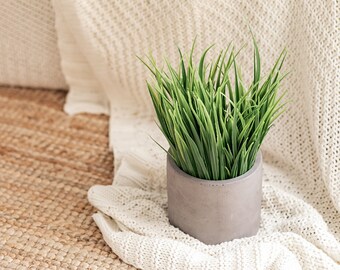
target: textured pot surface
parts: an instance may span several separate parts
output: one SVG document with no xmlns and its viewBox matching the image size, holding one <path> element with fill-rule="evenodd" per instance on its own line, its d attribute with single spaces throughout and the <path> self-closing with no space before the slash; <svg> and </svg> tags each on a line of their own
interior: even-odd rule
<svg viewBox="0 0 340 270">
<path fill-rule="evenodd" d="M 180 169 L 178 167 L 169 155 L 167 159 L 167 181 L 168 203 L 168 214 L 170 223 L 190 235 L 207 244 L 218 244 L 227 241 L 239 238 L 252 236 L 256 234 L 260 226 L 260 222 L 262 191 L 262 156 L 259 152 L 254 165 L 247 173 L 232 179 L 217 181 L 213 181 L 196 178 L 187 174 Z"/>
</svg>

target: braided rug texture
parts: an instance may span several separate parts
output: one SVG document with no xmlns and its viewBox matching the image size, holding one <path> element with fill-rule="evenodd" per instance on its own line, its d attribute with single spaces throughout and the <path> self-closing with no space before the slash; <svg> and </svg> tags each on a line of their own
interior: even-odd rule
<svg viewBox="0 0 340 270">
<path fill-rule="evenodd" d="M 110 184 L 112 180 L 113 155 L 108 150 L 108 116 L 83 114 L 72 117 L 66 115 L 62 109 L 66 92 L 8 88 L 3 86 L 0 90 L 0 269 L 132 269 L 132 267 L 122 262 L 105 243 L 91 216 L 95 211 L 87 199 L 87 190 L 95 183 Z"/>
</svg>

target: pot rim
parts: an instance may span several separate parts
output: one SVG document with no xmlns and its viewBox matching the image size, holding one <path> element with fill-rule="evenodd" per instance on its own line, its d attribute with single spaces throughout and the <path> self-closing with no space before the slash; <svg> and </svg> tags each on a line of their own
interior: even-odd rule
<svg viewBox="0 0 340 270">
<path fill-rule="evenodd" d="M 170 155 L 168 153 L 167 156 L 168 164 L 179 174 L 183 176 L 188 180 L 195 181 L 203 185 L 216 186 L 222 186 L 238 182 L 247 180 L 254 172 L 258 170 L 262 163 L 262 155 L 261 150 L 259 150 L 255 160 L 254 164 L 251 169 L 248 170 L 248 171 L 241 175 L 233 178 L 221 180 L 211 180 L 194 177 L 195 176 L 190 175 L 179 168 Z"/>
</svg>

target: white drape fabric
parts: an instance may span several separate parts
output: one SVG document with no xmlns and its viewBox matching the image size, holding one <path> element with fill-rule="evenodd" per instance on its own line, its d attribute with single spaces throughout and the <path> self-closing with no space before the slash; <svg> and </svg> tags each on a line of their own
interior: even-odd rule
<svg viewBox="0 0 340 270">
<path fill-rule="evenodd" d="M 94 218 L 108 245 L 126 262 L 142 269 L 339 269 L 340 257 L 340 228 L 339 121 L 340 96 L 339 87 L 339 37 L 337 20 L 339 16 L 336 1 L 279 0 L 271 1 L 224 1 L 220 0 L 202 1 L 161 0 L 135 1 L 75 1 L 57 0 L 53 2 L 57 20 L 56 26 L 65 77 L 70 86 L 69 110 L 106 112 L 110 107 L 110 141 L 115 156 L 115 174 L 112 186 L 93 186 L 88 193 L 89 201 L 99 210 Z M 288 109 L 271 130 L 262 147 L 264 158 L 264 178 L 261 228 L 256 236 L 232 241 L 214 246 L 208 246 L 189 236 L 169 224 L 166 212 L 165 155 L 149 137 L 165 145 L 165 141 L 155 124 L 153 112 L 144 80 L 148 77 L 146 69 L 136 57 L 153 52 L 159 64 L 166 55 L 172 63 L 177 63 L 177 45 L 188 51 L 196 36 L 198 54 L 208 45 L 215 43 L 214 53 L 231 42 L 238 48 L 246 44 L 237 61 L 243 68 L 243 80 L 250 83 L 252 72 L 252 54 L 251 37 L 248 26 L 252 28 L 258 41 L 262 58 L 263 73 L 267 72 L 282 48 L 287 47 L 288 53 L 285 70 L 291 72 L 283 86 L 290 101 Z"/>
</svg>

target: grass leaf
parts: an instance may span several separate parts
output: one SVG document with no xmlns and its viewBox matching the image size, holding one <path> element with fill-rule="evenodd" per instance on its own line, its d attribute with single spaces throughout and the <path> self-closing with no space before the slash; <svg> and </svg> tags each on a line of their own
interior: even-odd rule
<svg viewBox="0 0 340 270">
<path fill-rule="evenodd" d="M 202 54 L 198 63 L 193 63 L 195 45 L 194 41 L 186 64 L 182 53 L 179 48 L 179 65 L 175 68 L 166 60 L 166 71 L 158 67 L 154 58 L 150 55 L 146 61 L 139 58 L 150 71 L 154 78 L 153 82 L 147 82 L 147 86 L 158 120 L 158 125 L 169 143 L 170 147 L 167 151 L 180 169 L 195 177 L 212 180 L 219 180 L 233 178 L 245 173 L 253 166 L 256 156 L 263 141 L 274 121 L 284 112 L 286 104 L 281 102 L 285 94 L 278 94 L 281 81 L 287 76 L 280 73 L 286 56 L 286 50 L 282 51 L 270 72 L 265 78 L 261 78 L 261 62 L 258 46 L 253 36 L 254 51 L 253 78 L 250 87 L 246 88 L 241 77 L 241 71 L 236 61 L 240 50 L 235 53 L 230 44 L 218 54 L 216 59 L 207 64 L 205 62 L 206 54 L 211 50 L 212 46 L 208 47 Z M 233 87 L 230 78 L 234 78 Z"/>
</svg>

